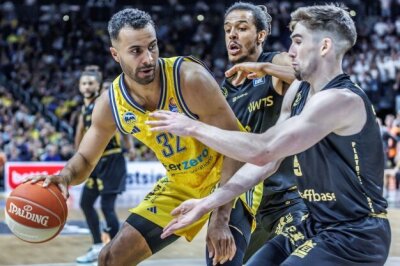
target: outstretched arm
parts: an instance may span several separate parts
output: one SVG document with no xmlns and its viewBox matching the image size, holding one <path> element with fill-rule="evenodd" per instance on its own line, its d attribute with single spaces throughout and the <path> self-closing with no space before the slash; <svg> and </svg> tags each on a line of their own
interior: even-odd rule
<svg viewBox="0 0 400 266">
<path fill-rule="evenodd" d="M 272 75 L 275 89 L 280 80 L 287 84 L 291 84 L 295 79 L 294 70 L 291 64 L 290 59 L 287 53 L 280 53 L 275 56 L 271 62 L 246 62 L 234 65 L 234 66 L 225 72 L 226 77 L 234 77 L 231 82 L 235 85 L 240 84 L 247 78 L 250 79 L 260 78 L 266 75 Z M 279 86 L 283 86 L 280 83 Z"/>
<path fill-rule="evenodd" d="M 260 166 L 284 157 L 302 152 L 315 144 L 331 132 L 338 134 L 346 134 L 349 132 L 358 133 L 366 121 L 366 113 L 363 101 L 358 95 L 343 89 L 332 89 L 315 93 L 308 101 L 301 114 L 293 117 L 271 128 L 263 134 L 255 134 L 224 130 L 207 125 L 166 112 L 154 114 L 160 120 L 150 124 L 154 126 L 153 130 L 169 131 L 176 134 L 193 136 L 208 146 L 225 155 L 235 159 L 255 164 Z"/>
<path fill-rule="evenodd" d="M 68 185 L 76 185 L 82 183 L 90 174 L 99 160 L 106 146 L 115 132 L 116 128 L 109 105 L 108 94 L 104 92 L 96 104 L 92 116 L 92 124 L 84 136 L 75 155 L 68 161 L 66 165 L 61 171 L 59 175 L 44 176 L 46 175 L 31 177 L 27 178 L 25 181 L 31 180 L 33 183 L 44 179 L 44 186 L 46 186 L 50 183 L 57 183 L 66 198 L 68 197 L 68 193 L 67 189 Z"/>
<path fill-rule="evenodd" d="M 250 164 L 246 164 L 236 172 L 234 176 L 223 186 L 214 191 L 215 192 L 202 199 L 192 199 L 184 202 L 180 206 L 173 210 L 172 215 L 177 216 L 164 228 L 162 236 L 160 237 L 165 238 L 174 233 L 175 231 L 185 227 L 193 223 L 212 210 L 232 201 L 234 198 L 247 191 L 274 173 L 278 168 L 282 160 L 274 162 L 261 167 Z"/>
<path fill-rule="evenodd" d="M 177 230 L 187 226 L 193 223 L 205 214 L 218 207 L 225 204 L 262 181 L 274 173 L 278 168 L 282 160 L 278 160 L 278 161 L 270 163 L 261 167 L 247 163 L 239 170 L 231 178 L 225 185 L 219 188 L 212 194 L 202 199 L 194 199 L 186 201 L 174 210 L 172 214 L 178 217 L 170 222 L 164 230 L 162 237 L 166 237 L 172 234 Z M 290 105 L 293 100 L 296 93 L 299 82 L 292 85 L 292 89 L 288 91 L 281 108 L 280 116 L 277 123 L 281 123 L 290 117 Z"/>
<path fill-rule="evenodd" d="M 192 223 L 198 219 L 204 214 L 230 200 L 257 183 L 274 173 L 279 166 L 282 159 L 277 160 L 260 167 L 246 163 L 229 181 L 226 185 L 218 189 L 212 194 L 203 199 L 186 201 L 172 212 L 178 217 L 172 221 L 164 230 L 163 237 L 166 237 L 175 231 Z M 329 111 L 314 105 L 320 102 L 321 105 L 327 105 L 331 108 L 330 102 L 331 100 L 340 102 L 340 107 L 343 108 L 348 105 L 347 109 L 342 112 L 336 112 L 337 118 L 342 118 L 346 122 L 339 122 L 330 128 L 336 129 L 329 131 L 329 126 L 322 124 L 323 129 L 310 137 L 305 136 L 304 134 L 314 134 L 312 132 L 301 129 L 297 136 L 302 136 L 306 144 L 303 144 L 303 148 L 316 141 L 315 139 L 320 137 L 327 132 L 334 132 L 339 135 L 351 135 L 359 132 L 365 124 L 366 118 L 366 114 L 364 104 L 360 97 L 344 90 L 333 92 L 325 93 L 310 103 L 308 110 L 305 111 L 304 117 L 298 116 L 298 121 L 295 123 L 303 122 L 314 130 L 318 130 L 313 125 L 315 118 L 312 117 L 311 111 Z M 344 114 L 354 108 L 358 108 L 354 115 L 347 113 L 348 117 L 344 117 Z M 329 122 L 334 123 L 333 117 L 329 115 L 325 115 Z M 279 124 L 276 127 L 286 124 L 287 120 Z"/>
</svg>

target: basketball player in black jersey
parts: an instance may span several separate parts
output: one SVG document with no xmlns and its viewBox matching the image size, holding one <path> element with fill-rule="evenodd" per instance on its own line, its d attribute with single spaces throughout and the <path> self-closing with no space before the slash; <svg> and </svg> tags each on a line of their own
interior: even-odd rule
<svg viewBox="0 0 400 266">
<path fill-rule="evenodd" d="M 289 85 L 295 78 L 294 73 L 288 53 L 268 52 L 263 52 L 263 46 L 271 28 L 271 18 L 266 7 L 262 5 L 258 6 L 250 3 L 237 2 L 226 10 L 224 23 L 225 41 L 229 60 L 233 65 L 242 62 L 265 62 L 267 75 L 257 79 L 245 79 L 239 84 L 233 84 L 235 77 L 226 78 L 223 82 L 221 88 L 230 106 L 241 123 L 249 132 L 262 133 L 275 124 L 279 116 L 284 94 Z M 266 241 L 283 231 L 286 227 L 300 223 L 302 217 L 308 212 L 297 190 L 293 166 L 292 157 L 288 157 L 274 175 L 264 181 L 263 198 L 257 213 L 257 228 L 252 234 L 244 260 L 245 263 Z M 211 242 L 216 234 L 209 229 L 207 237 Z"/>
<path fill-rule="evenodd" d="M 111 239 L 117 234 L 119 227 L 119 222 L 115 210 L 115 202 L 117 195 L 125 189 L 126 167 L 125 160 L 122 151 L 119 134 L 116 134 L 109 142 L 99 162 L 86 182 L 81 195 L 80 205 L 92 236 L 93 244 L 89 251 L 75 260 L 79 263 L 91 263 L 97 261 L 100 252 L 103 246 L 101 234 L 99 218 L 94 206 L 96 200 L 100 195 L 101 201 L 100 203 L 102 212 L 106 221 L 107 227 L 105 228 Z M 97 66 L 88 66 L 82 73 L 79 82 L 79 89 L 83 97 L 84 104 L 78 123 L 75 136 L 75 145 L 77 150 L 85 133 L 91 125 L 93 108 L 98 97 L 102 80 L 102 76 Z M 126 147 L 131 147 L 131 143 L 127 137 L 124 137 Z"/>
<path fill-rule="evenodd" d="M 378 125 L 372 105 L 363 90 L 350 80 L 349 76 L 343 73 L 342 66 L 343 55 L 356 43 L 356 31 L 354 23 L 347 12 L 341 7 L 333 5 L 301 7 L 291 14 L 292 44 L 289 51 L 297 78 L 306 82 L 294 82 L 285 96 L 278 124 L 261 134 L 225 131 L 167 112 L 159 112 L 152 115 L 160 121 L 146 123 L 153 125 L 153 130 L 169 131 L 178 135 L 191 135 L 225 155 L 247 162 L 226 184 L 204 199 L 187 201 L 172 212 L 177 218 L 167 226 L 162 237 L 166 237 L 175 230 L 191 223 L 204 213 L 228 201 L 273 173 L 285 156 L 295 155 L 294 165 L 296 169 L 298 189 L 309 210 L 309 215 L 300 225 L 292 226 L 268 242 L 264 247 L 264 259 L 250 265 L 384 265 L 388 255 L 391 239 L 390 226 L 386 216 L 387 201 L 382 197 L 384 161 L 383 149 Z M 238 70 L 249 72 L 258 77 L 263 74 L 263 64 L 249 63 L 240 65 L 227 72 L 228 76 Z"/>
</svg>

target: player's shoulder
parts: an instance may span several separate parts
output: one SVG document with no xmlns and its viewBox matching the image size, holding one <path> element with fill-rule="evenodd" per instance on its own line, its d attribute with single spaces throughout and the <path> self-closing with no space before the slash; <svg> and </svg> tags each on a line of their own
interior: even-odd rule
<svg viewBox="0 0 400 266">
<path fill-rule="evenodd" d="M 210 84 L 215 81 L 211 73 L 202 65 L 198 63 L 190 61 L 183 61 L 179 73 L 180 71 L 180 81 L 184 88 L 185 87 L 198 87 L 196 88 L 205 87 L 210 87 Z"/>
<path fill-rule="evenodd" d="M 333 89 L 324 90 L 320 91 L 311 97 L 310 101 L 319 106 L 345 113 L 348 112 L 355 112 L 358 110 L 363 110 L 364 102 L 361 96 L 355 93 L 351 90 L 346 88 L 331 88 Z"/>
<path fill-rule="evenodd" d="M 95 109 L 99 109 L 100 112 L 106 112 L 110 108 L 109 104 L 110 106 L 109 90 L 112 88 L 109 88 L 105 90 L 96 98 L 94 106 Z"/>
<path fill-rule="evenodd" d="M 203 65 L 196 62 L 190 61 L 185 61 L 187 60 L 183 61 L 180 70 L 181 75 L 189 75 L 196 74 L 200 75 L 199 79 L 200 78 L 206 75 L 210 75 L 209 71 Z"/>
</svg>

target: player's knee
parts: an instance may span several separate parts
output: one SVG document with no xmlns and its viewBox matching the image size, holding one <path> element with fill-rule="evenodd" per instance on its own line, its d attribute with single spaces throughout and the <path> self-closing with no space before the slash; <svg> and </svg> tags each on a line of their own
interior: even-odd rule
<svg viewBox="0 0 400 266">
<path fill-rule="evenodd" d="M 100 266 L 115 265 L 114 262 L 114 258 L 111 251 L 110 246 L 111 245 L 106 245 L 101 251 L 98 258 L 98 265 Z"/>
<path fill-rule="evenodd" d="M 103 197 L 101 201 L 101 209 L 104 214 L 109 213 L 114 213 L 115 211 L 115 201 L 113 199 L 109 198 Z"/>
<path fill-rule="evenodd" d="M 115 213 L 114 207 L 113 206 L 103 205 L 102 204 L 101 209 L 102 211 L 105 216 L 111 215 Z"/>
</svg>

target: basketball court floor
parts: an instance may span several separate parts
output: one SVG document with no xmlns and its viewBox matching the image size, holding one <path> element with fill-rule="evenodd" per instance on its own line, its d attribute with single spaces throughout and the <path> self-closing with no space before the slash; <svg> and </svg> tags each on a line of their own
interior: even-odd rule
<svg viewBox="0 0 400 266">
<path fill-rule="evenodd" d="M 67 223 L 61 235 L 46 243 L 40 244 L 31 244 L 23 242 L 12 235 L 4 223 L 4 199 L 0 199 L 0 265 L 19 265 L 24 266 L 28 265 L 43 266 L 64 266 L 79 265 L 96 266 L 96 263 L 90 264 L 75 264 L 75 258 L 85 253 L 91 244 L 91 239 L 88 231 L 85 225 L 83 217 L 79 210 L 70 210 Z M 144 266 L 196 266 L 205 265 L 204 254 L 206 229 L 204 228 L 193 242 L 189 243 L 182 239 L 180 239 L 165 249 L 139 265 Z M 388 266 L 400 266 L 400 203 L 397 207 L 393 202 L 388 211 L 392 229 L 392 241 L 389 259 L 385 265 Z M 118 209 L 118 215 L 122 222 L 129 214 L 127 209 Z"/>
</svg>

